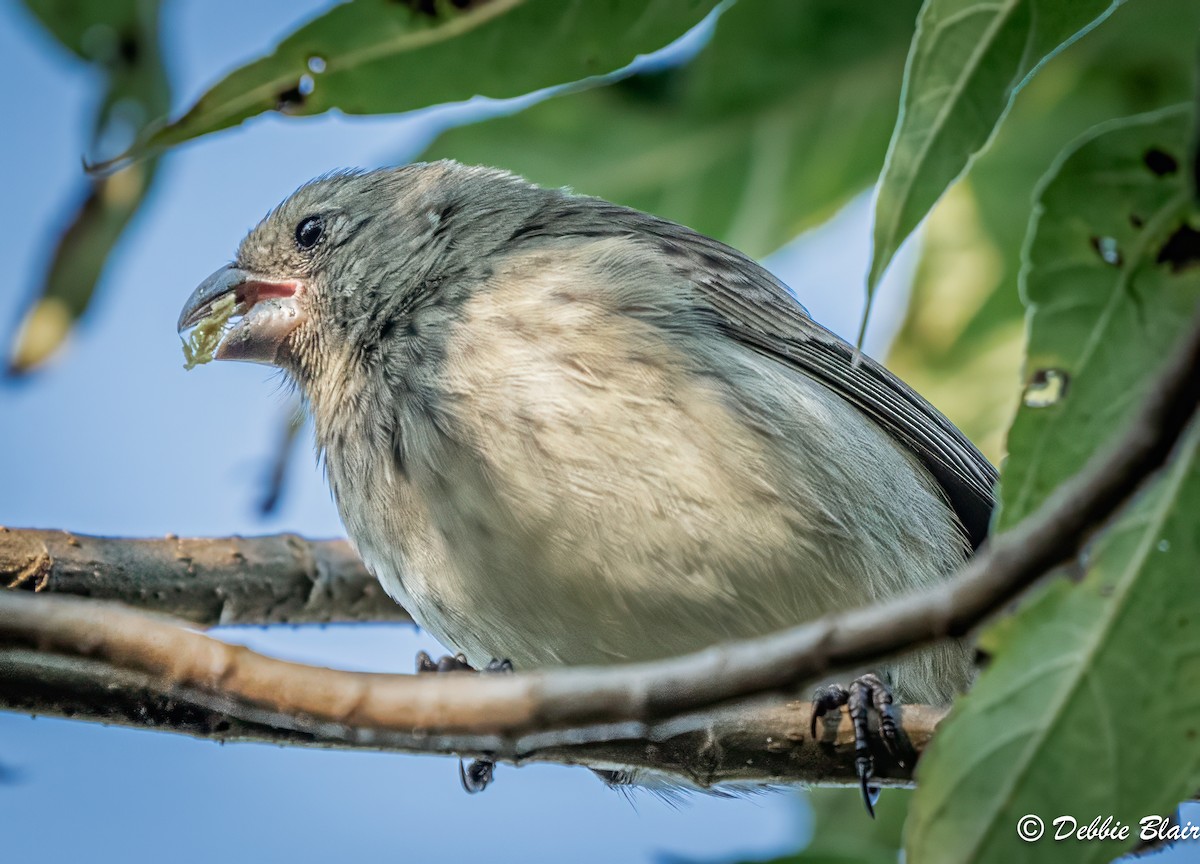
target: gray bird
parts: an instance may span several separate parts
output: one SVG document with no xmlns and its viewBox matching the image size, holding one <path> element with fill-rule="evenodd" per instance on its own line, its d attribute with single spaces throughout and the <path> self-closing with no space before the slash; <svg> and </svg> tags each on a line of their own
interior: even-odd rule
<svg viewBox="0 0 1200 864">
<path fill-rule="evenodd" d="M 179 323 L 186 330 L 232 292 L 243 315 L 221 341 L 216 357 L 278 365 L 307 399 L 340 517 L 367 566 L 421 626 L 478 668 L 502 657 L 519 669 L 660 659 L 775 630 L 945 580 L 985 536 L 993 504 L 994 469 L 956 428 L 909 387 L 812 320 L 780 281 L 740 252 L 677 224 L 595 198 L 537 187 L 512 174 L 445 161 L 386 170 L 330 174 L 305 185 L 268 215 L 243 241 L 232 264 L 217 271 L 188 298 Z M 956 642 L 915 652 L 886 670 L 901 699 L 946 703 L 973 675 L 968 651 Z"/>
</svg>

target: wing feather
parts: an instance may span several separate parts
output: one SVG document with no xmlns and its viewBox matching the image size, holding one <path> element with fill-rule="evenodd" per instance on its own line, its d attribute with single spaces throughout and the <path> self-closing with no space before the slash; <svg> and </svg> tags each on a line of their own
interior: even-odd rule
<svg viewBox="0 0 1200 864">
<path fill-rule="evenodd" d="M 518 232 L 521 238 L 579 236 L 626 236 L 635 241 L 651 243 L 679 275 L 688 280 L 722 332 L 757 351 L 787 362 L 828 387 L 873 420 L 917 457 L 937 481 L 962 523 L 972 546 L 977 548 L 986 537 L 993 509 L 997 472 L 968 438 L 920 395 L 882 366 L 812 319 L 783 283 L 747 256 L 726 245 L 677 224 L 598 199 L 563 194 L 552 201 Z"/>
</svg>

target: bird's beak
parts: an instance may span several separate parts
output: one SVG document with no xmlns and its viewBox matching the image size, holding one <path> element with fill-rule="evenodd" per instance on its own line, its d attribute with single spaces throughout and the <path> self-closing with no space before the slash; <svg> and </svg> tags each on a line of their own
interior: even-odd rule
<svg viewBox="0 0 1200 864">
<path fill-rule="evenodd" d="M 219 360 L 240 360 L 270 364 L 276 363 L 280 348 L 287 337 L 304 319 L 306 313 L 298 301 L 305 288 L 305 283 L 298 279 L 280 279 L 255 275 L 231 264 L 214 272 L 197 287 L 185 303 L 178 321 L 178 329 L 181 334 L 210 315 L 215 304 L 232 294 L 240 318 L 222 338 L 213 356 Z"/>
</svg>

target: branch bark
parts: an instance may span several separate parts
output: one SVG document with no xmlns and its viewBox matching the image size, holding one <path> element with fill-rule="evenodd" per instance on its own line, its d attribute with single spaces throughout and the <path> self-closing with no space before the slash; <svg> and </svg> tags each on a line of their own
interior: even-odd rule
<svg viewBox="0 0 1200 864">
<path fill-rule="evenodd" d="M 177 733 L 224 742 L 250 742 L 289 746 L 489 757 L 494 760 L 516 764 L 542 763 L 647 769 L 702 788 L 722 783 L 856 783 L 853 729 L 847 717 L 839 713 L 823 726 L 819 742 L 810 738 L 811 708 L 807 701 L 769 704 L 746 704 L 700 715 L 685 716 L 629 737 L 613 736 L 611 740 L 542 746 L 536 736 L 507 742 L 485 735 L 438 736 L 306 723 L 303 719 L 262 717 L 253 719 L 224 711 L 208 696 L 180 691 L 168 696 L 153 678 L 92 660 L 65 657 L 26 650 L 0 651 L 0 709 Z M 883 785 L 908 785 L 916 756 L 923 752 L 948 709 L 905 705 L 899 719 L 911 756 L 902 764 L 883 751 L 877 760 L 876 775 Z"/>
<path fill-rule="evenodd" d="M 341 672 L 279 661 L 192 632 L 170 622 L 113 605 L 75 598 L 0 592 L 0 644 L 95 660 L 142 676 L 160 694 L 186 697 L 245 719 L 310 732 L 356 730 L 378 741 L 393 735 L 448 736 L 477 736 L 493 752 L 519 754 L 526 741 L 543 750 L 644 737 L 674 718 L 763 694 L 789 692 L 807 680 L 866 665 L 939 638 L 964 634 L 1055 566 L 1076 556 L 1088 540 L 1167 459 L 1200 402 L 1200 317 L 1189 336 L 1168 361 L 1133 424 L 1110 447 L 1017 527 L 991 541 L 947 584 L 872 607 L 827 617 L 769 637 L 722 646 L 668 661 L 598 669 L 557 670 L 502 676 L 408 676 Z"/>
<path fill-rule="evenodd" d="M 120 539 L 93 537 L 61 531 L 0 528 L 0 586 L 116 601 L 205 626 L 249 624 L 294 624 L 373 621 L 412 622 L 407 612 L 388 597 L 346 541 L 310 541 L 292 534 L 247 538 L 182 539 L 171 535 L 163 539 Z"/>
</svg>

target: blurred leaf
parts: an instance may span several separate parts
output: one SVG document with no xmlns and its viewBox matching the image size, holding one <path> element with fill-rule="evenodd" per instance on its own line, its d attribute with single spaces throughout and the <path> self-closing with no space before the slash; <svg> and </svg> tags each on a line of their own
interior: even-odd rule
<svg viewBox="0 0 1200 864">
<path fill-rule="evenodd" d="M 41 290 L 20 322 L 10 353 L 9 375 L 27 374 L 46 361 L 61 347 L 88 306 L 110 253 L 144 197 L 152 173 L 150 165 L 134 165 L 106 178 L 91 183 L 87 196 L 60 239 Z"/>
<path fill-rule="evenodd" d="M 935 405 L 970 438 L 992 462 L 999 463 L 1006 429 L 1018 401 L 1017 387 L 1022 359 L 1023 331 L 1020 314 L 997 315 L 987 301 L 1002 284 L 1016 296 L 1015 278 L 1006 280 L 1006 250 L 999 249 L 983 224 L 980 202 L 972 184 L 957 184 L 934 210 L 924 230 L 921 256 L 903 326 L 891 344 L 887 366 Z M 963 346 L 961 336 L 969 327 L 987 315 L 989 326 Z"/>
<path fill-rule="evenodd" d="M 1019 399 L 1020 370 L 1024 341 L 1023 310 L 1016 286 L 1034 186 L 1063 148 L 1093 126 L 1108 119 L 1178 103 L 1189 98 L 1195 50 L 1190 34 L 1200 31 L 1200 5 L 1191 0 L 1159 0 L 1155 3 L 1128 3 L 1117 10 L 1110 22 L 1047 63 L 1018 99 L 991 146 L 972 166 L 965 182 L 956 185 L 932 212 L 923 232 L 920 263 L 915 275 L 907 317 L 893 343 L 887 365 L 947 414 L 994 461 L 1000 461 L 1006 431 Z"/>
<path fill-rule="evenodd" d="M 138 29 L 136 23 L 147 5 L 158 6 L 135 0 L 24 0 L 24 5 L 59 42 L 83 60 L 108 66 L 116 66 L 116 56 L 120 51 L 120 40 Z"/>
<path fill-rule="evenodd" d="M 806 795 L 812 815 L 813 833 L 810 841 L 802 850 L 761 864 L 874 864 L 896 864 L 900 854 L 902 833 L 912 793 L 907 789 L 884 789 L 874 819 L 867 815 L 858 788 L 818 787 L 808 790 Z"/>
<path fill-rule="evenodd" d="M 875 209 L 874 246 L 867 293 L 871 295 L 899 246 L 993 134 L 1015 94 L 1041 64 L 1109 14 L 1124 0 L 925 0 L 906 67 L 903 101 L 881 178 Z"/>
<path fill-rule="evenodd" d="M 809 791 L 808 798 L 814 819 L 814 833 L 811 841 L 798 855 L 783 860 L 806 864 L 821 862 L 861 862 L 865 864 L 896 864 L 902 844 L 902 834 L 912 795 L 911 789 L 883 789 L 874 820 L 867 815 L 858 788 L 814 788 Z"/>
<path fill-rule="evenodd" d="M 507 168 L 545 185 L 564 186 L 673 219 L 760 257 L 827 217 L 871 182 L 881 163 L 898 99 L 900 74 L 917 7 L 916 0 L 848 4 L 841 0 L 741 0 L 719 18 L 710 44 L 689 65 L 634 77 L 611 86 L 560 95 L 516 114 L 451 130 L 438 139 L 421 158 L 451 158 Z"/>
<path fill-rule="evenodd" d="M 128 146 L 146 122 L 164 112 L 170 96 L 158 46 L 158 3 L 140 0 L 106 3 L 101 0 L 26 0 L 26 5 L 63 45 L 93 65 L 106 79 L 106 92 L 96 116 L 92 147 Z M 61 346 L 89 304 L 110 253 L 145 197 L 156 171 L 154 162 L 131 166 L 110 176 L 89 181 L 82 204 L 65 227 L 52 257 L 45 280 L 19 324 L 9 358 L 9 374 L 24 374 L 44 362 Z"/>
<path fill-rule="evenodd" d="M 1168 816 L 1200 783 L 1200 753 L 1196 742 L 1200 707 L 1200 594 L 1194 590 L 1195 563 L 1200 557 L 1200 464 L 1196 460 L 1200 431 L 1197 426 L 1153 489 L 1104 536 L 1082 584 L 1059 580 L 1017 614 L 986 633 L 980 646 L 996 658 L 943 724 L 921 762 L 906 843 L 908 860 L 926 862 L 1110 861 L 1139 842 L 1139 819 L 1152 814 Z M 1110 816 L 1131 828 L 1128 841 L 1054 841 L 1054 819 L 1065 813 L 1085 826 L 1096 816 Z M 1016 836 L 1018 822 L 1030 814 L 1043 819 L 1046 833 L 1038 842 L 1026 842 Z"/>
<path fill-rule="evenodd" d="M 717 0 L 609 0 L 605 3 L 552 0 L 353 0 L 337 5 L 284 39 L 271 53 L 230 73 L 200 98 L 183 116 L 153 131 L 115 161 L 139 157 L 236 124 L 269 110 L 309 116 L 337 108 L 348 114 L 397 113 L 481 95 L 504 98 L 611 72 L 631 62 L 636 55 L 660 49 L 695 25 L 717 5 Z"/>
<path fill-rule="evenodd" d="M 1039 208 L 1027 250 L 1023 289 L 1030 314 L 1024 404 L 1017 412 L 1008 437 L 1009 458 L 1001 475 L 1002 506 L 997 525 L 1001 531 L 1033 511 L 1063 480 L 1077 472 L 1109 434 L 1127 423 L 1142 399 L 1142 386 L 1167 351 L 1183 334 L 1200 297 L 1200 250 L 1187 246 L 1200 217 L 1195 209 L 1186 158 L 1190 111 L 1178 108 L 1104 126 L 1076 149 L 1052 172 L 1040 195 Z M 1182 242 L 1186 258 L 1172 251 Z"/>
</svg>

